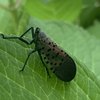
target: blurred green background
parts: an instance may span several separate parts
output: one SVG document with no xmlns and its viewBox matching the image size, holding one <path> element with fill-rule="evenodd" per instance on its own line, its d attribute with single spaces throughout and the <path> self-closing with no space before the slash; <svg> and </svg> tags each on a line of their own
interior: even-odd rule
<svg viewBox="0 0 100 100">
<path fill-rule="evenodd" d="M 3 40 L 0 36 L 0 100 L 100 100 L 100 0 L 0 0 L 0 32 L 8 36 L 13 35 L 19 36 L 29 28 L 32 27 L 40 27 L 42 31 L 62 48 L 73 58 L 77 66 L 77 73 L 74 80 L 68 83 L 60 81 L 51 71 L 50 73 L 52 77 L 50 78 L 48 77 L 46 72 L 41 62 L 37 53 L 33 54 L 30 58 L 24 72 L 19 74 L 19 69 L 23 66 L 25 59 L 30 49 L 34 48 L 34 43 L 32 46 L 28 46 L 21 42 L 16 40 Z"/>
</svg>

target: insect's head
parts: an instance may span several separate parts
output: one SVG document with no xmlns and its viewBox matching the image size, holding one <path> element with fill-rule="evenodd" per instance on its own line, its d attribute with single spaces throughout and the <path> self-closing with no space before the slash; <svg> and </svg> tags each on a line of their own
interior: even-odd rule
<svg viewBox="0 0 100 100">
<path fill-rule="evenodd" d="M 40 30 L 41 29 L 37 27 L 35 31 L 35 34 L 39 34 Z"/>
<path fill-rule="evenodd" d="M 40 28 L 37 27 L 35 30 L 35 43 L 38 39 L 38 37 L 40 32 Z"/>
<path fill-rule="evenodd" d="M 42 41 L 40 40 L 47 37 L 46 36 L 44 32 L 41 32 L 40 28 L 37 27 L 35 30 L 33 38 L 35 43 L 38 41 Z"/>
</svg>

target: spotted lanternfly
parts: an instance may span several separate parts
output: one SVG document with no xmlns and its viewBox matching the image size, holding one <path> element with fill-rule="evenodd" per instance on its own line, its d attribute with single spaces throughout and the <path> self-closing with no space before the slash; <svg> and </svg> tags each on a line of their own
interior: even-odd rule
<svg viewBox="0 0 100 100">
<path fill-rule="evenodd" d="M 74 60 L 65 52 L 60 48 L 51 40 L 42 32 L 41 33 L 40 28 L 36 28 L 34 32 L 34 28 L 32 27 L 30 28 L 19 37 L 7 37 L 2 34 L 0 34 L 1 35 L 3 39 L 18 39 L 23 42 L 27 44 L 27 45 L 31 45 L 33 43 L 35 44 L 35 48 L 29 53 L 26 59 L 23 67 L 20 71 L 23 71 L 31 54 L 37 51 L 42 62 L 46 70 L 48 75 L 49 75 L 50 77 L 49 72 L 47 65 L 51 66 L 50 67 L 49 69 L 51 69 L 53 73 L 55 73 L 56 76 L 63 81 L 68 82 L 70 81 L 75 77 L 76 73 L 76 66 Z M 32 40 L 30 42 L 24 39 L 23 36 L 30 31 L 31 29 L 32 35 Z"/>
</svg>

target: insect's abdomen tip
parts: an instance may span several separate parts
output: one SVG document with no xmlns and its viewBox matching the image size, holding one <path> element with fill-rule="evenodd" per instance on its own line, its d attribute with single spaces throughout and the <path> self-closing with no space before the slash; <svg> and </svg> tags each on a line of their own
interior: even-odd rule
<svg viewBox="0 0 100 100">
<path fill-rule="evenodd" d="M 74 61 L 72 61 L 74 60 L 70 58 L 64 62 L 61 67 L 57 68 L 55 72 L 56 76 L 63 81 L 68 82 L 70 81 L 75 77 L 76 73 L 76 65 Z"/>
</svg>

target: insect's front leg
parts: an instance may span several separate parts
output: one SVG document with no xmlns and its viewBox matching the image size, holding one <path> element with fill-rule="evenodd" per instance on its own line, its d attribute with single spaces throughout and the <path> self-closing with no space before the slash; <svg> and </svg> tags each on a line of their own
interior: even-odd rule
<svg viewBox="0 0 100 100">
<path fill-rule="evenodd" d="M 37 49 L 37 47 L 35 47 L 35 49 L 29 52 L 28 56 L 27 57 L 21 70 L 20 71 L 20 72 L 24 70 L 26 65 L 28 61 L 30 56 L 31 56 L 31 54 L 37 51 L 41 50 L 42 49 Z M 44 63 L 40 54 L 39 55 L 41 60 L 46 69 L 47 73 L 49 76 L 50 77 L 48 69 Z"/>
<path fill-rule="evenodd" d="M 29 58 L 30 57 L 32 53 L 36 52 L 38 50 L 34 49 L 36 50 L 32 50 L 31 53 L 30 51 L 28 55 L 22 68 L 20 71 L 20 72 L 24 70 Z"/>
<path fill-rule="evenodd" d="M 33 38 L 30 42 L 22 38 L 24 36 L 28 33 L 28 31 L 32 30 L 31 31 L 33 36 L 34 32 L 34 28 L 32 27 L 30 28 L 26 31 L 20 36 L 19 37 L 15 36 L 8 37 L 3 34 L 0 34 L 0 36 L 4 39 L 18 39 L 23 42 L 27 44 L 28 45 L 32 44 L 34 41 L 34 40 Z"/>
</svg>

